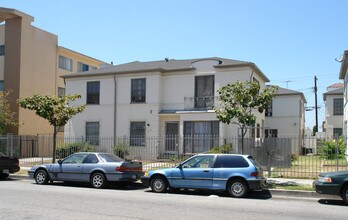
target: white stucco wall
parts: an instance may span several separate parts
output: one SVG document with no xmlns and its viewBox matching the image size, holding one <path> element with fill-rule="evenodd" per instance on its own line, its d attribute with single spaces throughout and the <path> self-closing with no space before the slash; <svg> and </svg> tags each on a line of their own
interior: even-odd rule
<svg viewBox="0 0 348 220">
<path fill-rule="evenodd" d="M 272 129 L 278 129 L 278 136 L 298 136 L 302 134 L 304 127 L 303 106 L 303 102 L 299 95 L 285 95 L 283 96 L 274 96 L 272 104 L 272 117 L 265 117 L 265 127 Z M 302 110 L 300 106 L 300 105 L 302 105 Z"/>
<path fill-rule="evenodd" d="M 334 99 L 339 98 L 343 98 L 343 95 L 327 95 L 326 98 L 325 106 L 326 108 L 326 134 L 330 136 L 333 136 L 333 129 L 336 128 L 343 128 L 343 115 L 333 115 L 334 107 Z"/>
<path fill-rule="evenodd" d="M 5 29 L 4 25 L 0 25 L 0 45 L 5 45 Z M 0 80 L 4 80 L 4 56 L 0 56 Z"/>
</svg>

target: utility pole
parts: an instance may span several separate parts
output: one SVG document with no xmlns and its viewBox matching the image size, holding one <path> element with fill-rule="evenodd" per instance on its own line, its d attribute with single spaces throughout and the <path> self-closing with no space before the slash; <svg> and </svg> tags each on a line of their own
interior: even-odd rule
<svg viewBox="0 0 348 220">
<path fill-rule="evenodd" d="M 314 133 L 318 132 L 318 113 L 317 98 L 317 80 L 318 80 L 316 76 L 314 76 L 314 84 L 315 100 L 315 114 L 316 124 L 316 128 L 314 132 Z"/>
</svg>

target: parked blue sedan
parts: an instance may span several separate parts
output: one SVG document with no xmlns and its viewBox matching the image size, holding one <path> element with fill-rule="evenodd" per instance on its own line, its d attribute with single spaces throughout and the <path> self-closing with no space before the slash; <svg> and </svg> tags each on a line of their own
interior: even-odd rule
<svg viewBox="0 0 348 220">
<path fill-rule="evenodd" d="M 129 182 L 138 180 L 144 173 L 142 170 L 142 163 L 135 161 L 126 161 L 114 155 L 106 153 L 96 153 L 84 152 L 82 153 L 76 153 L 67 157 L 63 160 L 59 160 L 58 163 L 52 164 L 46 164 L 32 167 L 28 172 L 30 178 L 34 178 L 37 184 L 46 184 L 50 181 L 62 181 L 85 182 L 90 182 L 91 186 L 95 188 L 102 188 L 110 181 L 127 181 Z"/>
<path fill-rule="evenodd" d="M 183 188 L 186 189 L 199 189 L 214 190 L 227 191 L 234 197 L 243 197 L 251 190 L 260 190 L 265 186 L 266 180 L 263 176 L 263 172 L 261 166 L 250 156 L 246 155 L 224 154 L 204 154 L 193 156 L 176 167 L 167 169 L 162 169 L 148 172 L 141 179 L 143 184 L 151 187 L 152 191 L 160 193 L 162 192 L 166 192 L 168 188 L 173 189 Z"/>
</svg>

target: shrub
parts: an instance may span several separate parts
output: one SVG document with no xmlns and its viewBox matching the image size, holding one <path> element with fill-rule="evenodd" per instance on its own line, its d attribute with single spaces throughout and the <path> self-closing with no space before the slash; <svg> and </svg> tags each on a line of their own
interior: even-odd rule
<svg viewBox="0 0 348 220">
<path fill-rule="evenodd" d="M 113 150 L 115 155 L 120 156 L 118 157 L 124 158 L 129 155 L 129 152 L 130 148 L 128 144 L 124 143 L 118 143 L 118 144 L 114 146 Z"/>
<path fill-rule="evenodd" d="M 296 154 L 291 154 L 291 161 L 297 161 L 299 158 L 300 157 Z"/>
<path fill-rule="evenodd" d="M 326 140 L 321 142 L 321 146 L 318 149 L 320 156 L 326 159 L 336 159 L 336 140 L 330 140 L 328 141 Z M 345 157 L 345 146 L 343 138 L 339 138 L 338 143 L 338 149 L 337 156 L 340 160 L 341 159 Z"/>
<path fill-rule="evenodd" d="M 210 149 L 208 153 L 214 154 L 219 153 L 232 153 L 232 145 L 230 144 L 224 144 L 226 145 L 216 146 Z"/>
<path fill-rule="evenodd" d="M 79 152 L 91 152 L 96 150 L 96 147 L 88 142 L 75 142 L 71 143 L 66 143 L 57 145 L 56 154 L 58 158 L 64 158 L 74 153 Z"/>
</svg>

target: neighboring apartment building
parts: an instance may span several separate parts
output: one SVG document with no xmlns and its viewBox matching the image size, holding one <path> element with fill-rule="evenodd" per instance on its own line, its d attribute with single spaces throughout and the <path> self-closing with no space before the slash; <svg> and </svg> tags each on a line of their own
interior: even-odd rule
<svg viewBox="0 0 348 220">
<path fill-rule="evenodd" d="M 35 115 L 34 112 L 20 108 L 16 102 L 17 99 L 37 94 L 48 95 L 59 95 L 64 94 L 64 81 L 60 76 L 75 72 L 90 70 L 96 68 L 105 63 L 101 61 L 73 51 L 63 47 L 58 46 L 58 36 L 47 32 L 31 25 L 35 18 L 31 16 L 14 9 L 0 8 L 0 90 L 11 90 L 9 99 L 12 111 L 16 113 L 20 126 L 17 128 L 9 128 L 8 132 L 15 134 L 31 135 L 52 133 L 53 129 L 45 120 Z"/>
<path fill-rule="evenodd" d="M 343 134 L 343 114 L 344 108 L 343 103 L 344 105 L 343 94 L 344 90 L 343 85 L 342 83 L 339 83 L 332 85 L 327 88 L 327 92 L 323 94 L 323 99 L 325 103 L 325 109 L 326 113 L 325 118 L 325 132 L 327 136 L 334 137 L 337 135 L 340 136 Z"/>
<path fill-rule="evenodd" d="M 296 91 L 279 87 L 272 101 L 272 103 L 269 107 L 265 112 L 265 128 L 269 128 L 269 130 L 265 130 L 267 136 L 269 135 L 273 137 L 297 137 L 304 138 L 305 122 L 305 108 L 306 100 L 303 93 Z"/>
<path fill-rule="evenodd" d="M 274 98 L 273 99 L 271 104 L 265 112 L 265 136 L 289 138 L 287 139 L 291 141 L 291 153 L 301 154 L 301 148 L 305 145 L 304 141 L 305 127 L 305 108 L 306 100 L 303 93 L 296 91 L 279 87 Z"/>
<path fill-rule="evenodd" d="M 348 128 L 347 130 L 348 123 L 347 125 L 348 117 L 348 50 L 347 50 L 345 51 L 344 51 L 341 62 L 340 72 L 339 73 L 339 79 L 344 80 L 343 104 L 344 108 L 343 115 L 343 133 L 347 147 L 346 149 L 347 161 L 348 159 L 348 149 L 347 132 Z"/>
<path fill-rule="evenodd" d="M 65 135 L 76 137 L 119 137 L 123 136 L 130 137 L 130 146 L 146 146 L 146 137 L 163 137 L 174 136 L 185 137 L 185 141 L 180 142 L 179 151 L 186 153 L 204 152 L 217 145 L 223 137 L 238 137 L 238 125 L 226 125 L 219 122 L 212 107 L 217 104 L 217 90 L 228 83 L 255 80 L 260 83 L 261 88 L 265 88 L 265 82 L 270 81 L 254 63 L 213 57 L 212 58 L 180 60 L 166 59 L 162 61 L 142 62 L 134 62 L 118 65 L 108 68 L 94 70 L 83 73 L 65 75 L 66 87 L 67 94 L 78 93 L 82 94 L 82 99 L 75 101 L 74 105 L 88 104 L 85 111 L 72 119 L 65 127 Z M 164 140 L 159 145 L 160 151 L 169 153 L 178 149 L 169 141 Z M 257 112 L 257 124 L 263 127 L 264 115 Z M 209 140 L 195 139 L 190 137 L 205 137 L 209 136 L 216 137 Z"/>
</svg>

